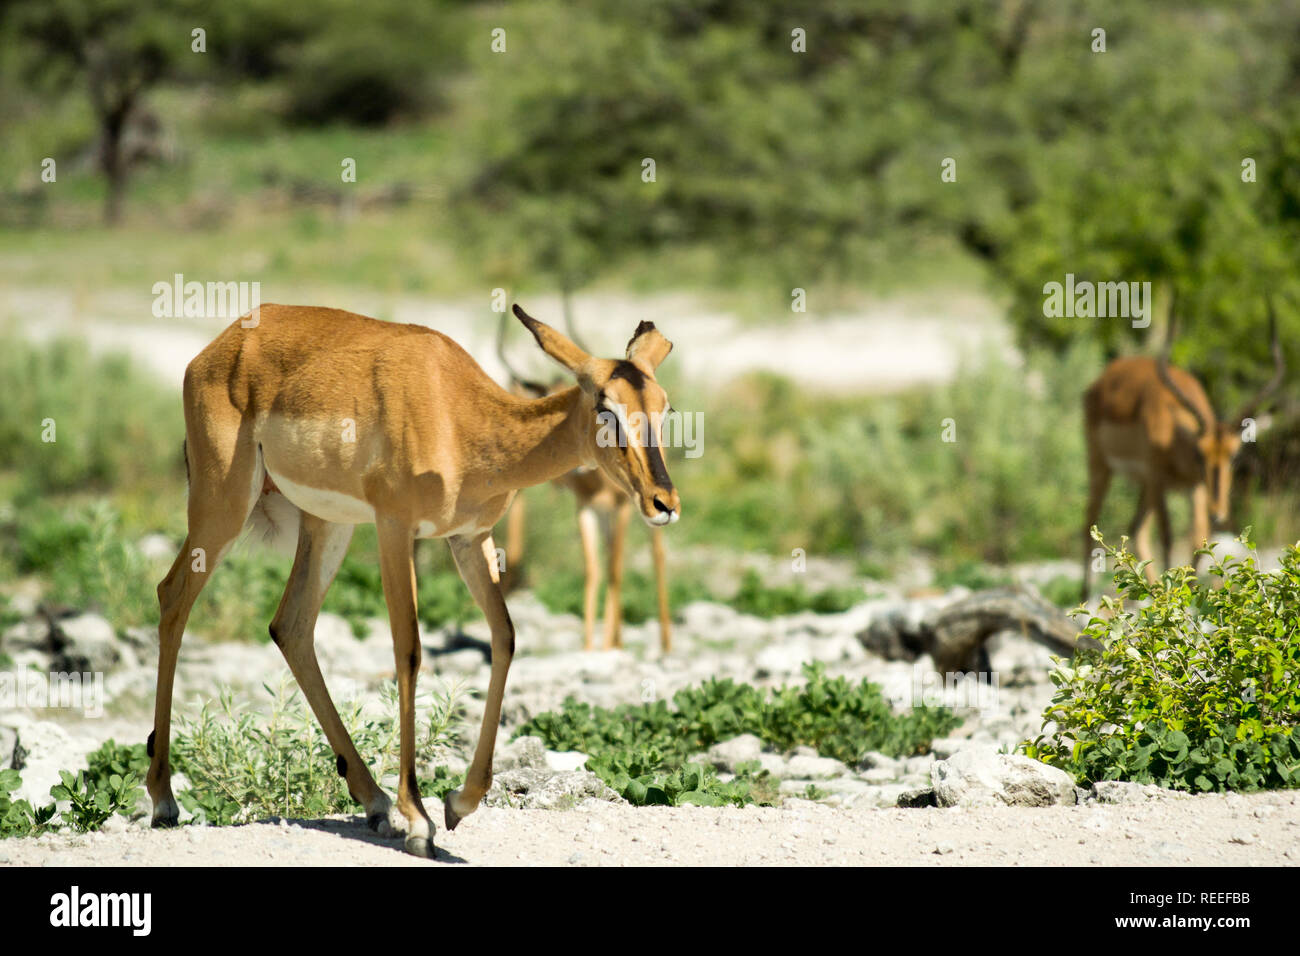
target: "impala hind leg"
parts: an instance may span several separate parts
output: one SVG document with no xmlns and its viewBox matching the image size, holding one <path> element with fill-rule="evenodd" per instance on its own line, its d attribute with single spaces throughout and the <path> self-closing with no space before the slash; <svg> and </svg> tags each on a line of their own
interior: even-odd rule
<svg viewBox="0 0 1300 956">
<path fill-rule="evenodd" d="M 452 537 L 449 541 L 459 572 L 488 622 L 491 630 L 491 675 L 479 739 L 463 787 L 448 794 L 444 810 L 447 829 L 454 829 L 461 820 L 475 810 L 491 785 L 493 756 L 506 679 L 515 649 L 515 633 L 507 608 L 500 591 L 494 556 L 494 546 L 490 533 L 485 535 Z"/>
<path fill-rule="evenodd" d="M 400 764 L 397 806 L 407 821 L 406 850 L 414 855 L 432 858 L 435 852 L 433 840 L 435 829 L 422 803 L 415 768 L 415 717 L 414 700 L 421 655 L 418 627 L 413 556 L 414 530 L 408 523 L 381 515 L 376 522 L 382 579 L 394 645 L 395 666 L 399 695 Z"/>
<path fill-rule="evenodd" d="M 526 537 L 526 508 L 525 497 L 517 493 L 506 515 L 506 529 L 505 568 L 501 575 L 501 586 L 504 593 L 509 593 L 517 589 L 523 581 L 523 556 Z"/>
<path fill-rule="evenodd" d="M 256 500 L 263 477 L 253 442 L 239 440 L 240 427 L 236 421 L 228 431 L 231 440 L 222 442 L 223 434 L 187 436 L 187 466 L 191 474 L 188 514 L 188 534 L 170 570 L 156 589 L 160 605 L 159 650 L 154 726 L 146 744 L 151 763 L 145 783 L 153 805 L 152 826 L 173 826 L 178 822 L 179 808 L 171 791 L 169 758 L 171 706 L 175 671 L 184 630 L 192 607 L 217 565 L 242 530 Z"/>
<path fill-rule="evenodd" d="M 1148 481 L 1142 485 L 1138 507 L 1130 526 L 1129 534 L 1134 544 L 1134 552 L 1140 562 L 1145 561 L 1149 562 L 1145 568 L 1145 577 L 1149 583 L 1155 583 L 1157 575 L 1155 570 L 1150 539 L 1150 535 L 1153 513 L 1163 496 L 1153 482 Z"/>
<path fill-rule="evenodd" d="M 314 629 L 324 597 L 345 556 L 354 530 L 352 525 L 330 523 L 302 512 L 295 560 L 284 594 L 269 628 L 271 638 L 281 651 L 335 753 L 338 772 L 346 780 L 349 793 L 364 808 L 370 827 L 386 837 L 390 832 L 388 816 L 391 801 L 378 785 L 360 756 L 337 711 L 321 672 L 314 646 Z"/>
<path fill-rule="evenodd" d="M 1112 472 L 1104 457 L 1090 448 L 1088 465 L 1089 471 L 1089 496 L 1082 536 L 1083 544 L 1083 570 L 1080 602 L 1086 602 L 1090 595 L 1091 574 L 1093 558 L 1092 551 L 1098 546 L 1091 536 L 1091 528 L 1097 524 L 1111 482 Z"/>
</svg>

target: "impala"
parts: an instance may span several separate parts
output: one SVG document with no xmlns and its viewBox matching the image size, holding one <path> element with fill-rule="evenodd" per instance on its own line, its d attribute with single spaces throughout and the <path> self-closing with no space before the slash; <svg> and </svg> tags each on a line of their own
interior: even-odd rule
<svg viewBox="0 0 1300 956">
<path fill-rule="evenodd" d="M 659 420 L 668 400 L 654 373 L 673 346 L 650 322 L 639 324 L 622 360 L 595 359 L 559 332 L 513 307 L 542 350 L 574 376 L 578 384 L 530 401 L 500 389 L 458 344 L 436 331 L 325 308 L 264 305 L 254 323 L 236 320 L 189 364 L 184 379 L 189 534 L 160 586 L 160 648 L 154 727 L 146 746 L 151 760 L 147 780 L 155 826 L 176 824 L 179 811 L 170 786 L 169 737 L 173 679 L 182 635 L 191 607 L 218 563 L 267 496 L 280 496 L 297 510 L 297 556 L 270 630 L 337 755 L 337 769 L 374 829 L 387 835 L 390 803 L 359 756 L 327 691 L 314 650 L 314 626 L 326 591 L 340 566 L 356 523 L 375 523 L 382 579 L 392 632 L 399 697 L 400 761 L 397 806 L 407 822 L 405 849 L 415 855 L 432 856 L 434 830 L 418 793 L 415 770 L 414 694 L 420 659 L 412 546 L 416 537 L 446 537 L 461 576 L 491 628 L 491 673 L 481 732 L 464 785 L 445 800 L 444 820 L 450 830 L 476 809 L 492 781 L 492 760 L 507 674 L 514 651 L 514 630 L 500 590 L 492 531 L 518 489 L 551 480 L 582 466 L 596 469 L 625 491 L 646 522 L 655 527 L 677 519 L 680 505 L 656 444 L 598 442 L 598 411 L 615 402 Z"/>
<path fill-rule="evenodd" d="M 622 647 L 622 604 L 621 589 L 624 565 L 623 559 L 632 503 L 627 493 L 600 470 L 582 467 L 556 479 L 553 483 L 572 492 L 577 502 L 577 516 L 584 563 L 584 650 L 593 651 L 597 601 L 601 580 L 598 541 L 603 529 L 606 551 L 605 585 L 606 590 L 603 649 Z M 525 530 L 525 498 L 519 495 L 511 505 L 506 524 L 506 570 L 502 578 L 502 590 L 508 594 L 521 580 Z M 661 650 L 665 654 L 671 651 L 671 615 L 667 591 L 666 558 L 662 527 L 652 527 L 650 531 L 657 597 Z M 497 355 L 510 377 L 510 390 L 522 396 L 539 397 L 561 387 L 562 383 L 547 386 L 521 376 L 511 366 L 504 352 L 504 315 L 498 330 Z M 565 328 L 574 342 L 586 349 L 568 321 Z"/>
<path fill-rule="evenodd" d="M 1222 528 L 1228 520 L 1233 461 L 1240 448 L 1242 425 L 1282 383 L 1285 367 L 1271 298 L 1267 302 L 1274 370 L 1272 378 L 1238 413 L 1220 422 L 1202 386 L 1193 375 L 1167 363 L 1174 334 L 1173 305 L 1167 340 L 1159 358 L 1129 357 L 1114 359 L 1084 394 L 1085 434 L 1088 452 L 1089 496 L 1084 530 L 1083 601 L 1089 594 L 1092 542 L 1090 530 L 1097 522 L 1113 473 L 1127 474 L 1139 484 L 1139 504 L 1129 529 L 1138 559 L 1151 561 L 1150 525 L 1153 514 L 1159 525 L 1163 566 L 1170 566 L 1171 531 L 1165 498 L 1168 491 L 1189 491 L 1192 509 L 1191 548 L 1200 548 L 1209 537 L 1211 523 Z M 1154 561 L 1145 567 L 1149 582 L 1157 579 Z M 1199 566 L 1199 556 L 1193 555 L 1193 567 Z"/>
</svg>

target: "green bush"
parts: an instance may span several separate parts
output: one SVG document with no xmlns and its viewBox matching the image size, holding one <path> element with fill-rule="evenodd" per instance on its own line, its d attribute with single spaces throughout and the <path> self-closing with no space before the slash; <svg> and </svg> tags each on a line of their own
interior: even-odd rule
<svg viewBox="0 0 1300 956">
<path fill-rule="evenodd" d="M 336 753 L 286 677 L 276 689 L 266 688 L 274 698 L 269 718 L 257 716 L 237 706 L 230 691 L 223 689 L 215 708 L 206 701 L 196 719 L 181 718 L 173 750 L 176 770 L 185 774 L 193 787 L 176 795 L 182 806 L 212 825 L 227 825 L 268 817 L 315 817 L 351 811 L 355 807 L 345 782 L 336 771 Z M 360 702 L 344 703 L 339 713 L 356 747 L 380 786 L 391 785 L 399 767 L 399 736 L 396 684 L 386 683 L 382 692 L 383 716 L 364 718 Z M 456 725 L 461 718 L 460 687 L 454 686 L 416 710 L 420 733 L 416 742 L 416 765 L 428 764 L 454 738 Z M 459 779 L 440 767 L 431 780 L 421 783 L 424 796 L 440 793 L 459 785 Z"/>
<path fill-rule="evenodd" d="M 945 735 L 961 722 L 949 710 L 921 707 L 900 715 L 893 712 L 877 686 L 864 681 L 855 686 L 843 677 L 827 678 L 823 664 L 805 664 L 806 685 L 766 691 L 728 679 L 714 680 L 678 691 L 670 706 L 663 700 L 611 709 L 594 707 L 569 696 L 559 710 L 539 714 L 520 728 L 516 736 L 538 735 L 550 749 L 582 751 L 590 756 L 587 767 L 631 802 L 699 802 L 705 797 L 727 803 L 770 802 L 776 797 L 756 767 L 738 775 L 735 786 L 721 782 L 705 768 L 693 767 L 689 758 L 718 742 L 751 732 L 781 751 L 804 745 L 853 765 L 871 750 L 898 756 L 925 753 L 932 738 Z"/>
<path fill-rule="evenodd" d="M 0 772 L 0 838 L 29 836 L 66 826 L 81 833 L 97 831 L 113 815 L 129 816 L 142 792 L 140 785 L 143 775 L 132 772 L 60 771 L 60 783 L 51 787 L 50 794 L 54 802 L 35 808 L 26 800 L 13 800 L 12 793 L 22 785 L 19 771 L 8 769 Z M 57 802 L 67 802 L 69 807 L 59 812 Z M 115 747 L 110 740 L 106 748 Z"/>
<path fill-rule="evenodd" d="M 1198 582 L 1190 567 L 1168 569 L 1155 584 L 1147 584 L 1142 565 L 1122 547 L 1106 550 L 1114 563 L 1119 599 L 1103 598 L 1104 616 L 1093 616 L 1081 635 L 1101 643 L 1101 650 L 1078 650 L 1072 664 L 1060 666 L 1052 675 L 1057 691 L 1043 719 L 1056 725 L 1055 733 L 1021 745 L 1027 754 L 1067 770 L 1085 784 L 1096 780 L 1125 780 L 1190 791 L 1252 790 L 1300 785 L 1300 544 L 1287 549 L 1276 572 L 1260 572 L 1253 558 L 1216 560 L 1213 547 L 1202 551 L 1210 557 L 1213 586 Z"/>
<path fill-rule="evenodd" d="M 809 610 L 822 614 L 842 612 L 863 601 L 866 597 L 860 588 L 847 587 L 829 588 L 810 594 L 801 581 L 791 585 L 766 585 L 757 570 L 749 569 L 745 572 L 739 590 L 727 603 L 742 613 L 768 618 Z"/>
<path fill-rule="evenodd" d="M 7 332 L 0 334 L 0 381 L 5 382 L 5 399 L 0 404 L 0 471 L 16 471 L 19 477 L 18 496 L 25 500 L 38 500 L 54 493 L 133 485 L 146 490 L 183 475 L 183 464 L 179 453 L 184 432 L 178 399 L 165 388 L 142 373 L 124 355 L 95 356 L 83 342 L 62 338 L 41 346 Z"/>
<path fill-rule="evenodd" d="M 157 620 L 156 581 L 135 545 L 122 534 L 120 514 L 103 500 L 79 507 L 59 507 L 37 503 L 28 508 L 9 549 L 11 561 L 19 573 L 36 573 L 45 576 L 50 585 L 49 597 L 55 602 L 83 609 L 95 609 L 103 613 L 115 627 L 123 628 Z"/>
</svg>

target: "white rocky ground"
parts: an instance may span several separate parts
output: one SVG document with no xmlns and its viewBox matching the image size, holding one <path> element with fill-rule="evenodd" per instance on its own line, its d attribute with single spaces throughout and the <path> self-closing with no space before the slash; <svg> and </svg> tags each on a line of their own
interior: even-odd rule
<svg viewBox="0 0 1300 956">
<path fill-rule="evenodd" d="M 941 597 L 905 599 L 896 594 L 869 600 L 840 615 L 800 614 L 764 622 L 711 603 L 683 607 L 671 657 L 658 654 L 655 624 L 626 628 L 626 651 L 583 653 L 577 619 L 550 613 L 526 594 L 511 599 L 520 648 L 510 674 L 494 789 L 483 808 L 453 833 L 438 831 L 439 861 L 481 864 L 1085 864 L 1232 865 L 1300 863 L 1300 797 L 1293 793 L 1188 798 L 1124 784 L 1077 792 L 1067 777 L 1026 759 L 997 753 L 1040 731 L 1040 713 L 1051 695 L 1048 651 L 1011 631 L 994 637 L 988 649 L 1000 685 L 983 710 L 965 708 L 965 724 L 926 756 L 897 760 L 874 754 L 853 768 L 806 750 L 776 755 L 752 737 L 724 742 L 706 756 L 724 772 L 741 760 L 758 759 L 781 780 L 781 808 L 637 808 L 613 799 L 575 756 L 547 753 L 535 738 L 506 743 L 514 726 L 572 695 L 604 707 L 669 696 L 685 685 L 724 675 L 766 686 L 798 680 L 804 661 L 823 661 L 831 673 L 876 681 L 899 708 L 936 689 L 928 659 L 889 662 L 864 649 L 858 637 L 872 621 L 918 622 L 964 593 L 958 589 Z M 0 843 L 0 864 L 419 864 L 394 841 L 374 837 L 357 817 L 159 832 L 116 818 L 101 835 L 59 834 Z M 104 621 L 85 615 L 61 623 L 81 654 L 106 670 L 104 714 L 90 718 L 64 710 L 19 708 L 0 711 L 0 764 L 7 767 L 16 737 L 27 752 L 23 796 L 44 803 L 60 768 L 74 768 L 106 738 L 142 742 L 149 732 L 157 638 L 145 629 L 115 641 Z M 257 707 L 286 670 L 274 645 L 212 644 L 190 633 L 183 648 L 177 683 L 177 708 L 194 714 L 197 701 L 227 684 Z M 317 629 L 317 650 L 336 700 L 359 695 L 372 701 L 381 682 L 392 677 L 392 650 L 383 621 L 358 641 L 339 617 L 323 615 Z M 461 680 L 480 693 L 487 685 L 485 656 L 444 630 L 425 635 L 425 684 Z M 33 616 L 3 635 L 17 668 L 50 669 L 49 653 L 38 649 L 42 621 Z M 480 702 L 470 699 L 470 734 L 449 762 L 458 764 L 474 739 Z M 467 627 L 470 638 L 487 639 L 482 622 Z M 822 796 L 817 803 L 802 798 L 812 783 Z M 940 805 L 898 809 L 899 800 Z"/>
</svg>

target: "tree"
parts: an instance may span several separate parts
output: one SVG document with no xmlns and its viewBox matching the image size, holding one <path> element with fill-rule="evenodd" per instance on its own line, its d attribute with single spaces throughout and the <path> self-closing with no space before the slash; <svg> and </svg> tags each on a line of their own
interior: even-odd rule
<svg viewBox="0 0 1300 956">
<path fill-rule="evenodd" d="M 191 55 L 192 30 L 203 26 L 202 5 L 194 0 L 161 0 L 145 3 L 134 0 L 18 0 L 8 12 L 19 35 L 31 44 L 29 69 L 55 85 L 85 84 L 97 125 L 97 164 L 107 183 L 104 216 L 109 225 L 120 221 L 124 196 L 134 159 L 124 148 L 124 135 L 146 92 L 175 71 L 183 57 Z"/>
</svg>

